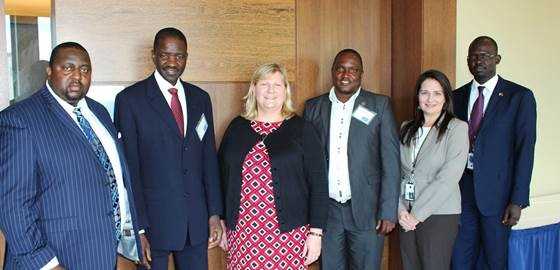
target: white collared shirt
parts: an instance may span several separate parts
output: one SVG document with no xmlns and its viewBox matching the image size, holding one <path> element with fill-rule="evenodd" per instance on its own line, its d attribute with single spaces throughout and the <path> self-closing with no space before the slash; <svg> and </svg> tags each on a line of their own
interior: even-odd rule
<svg viewBox="0 0 560 270">
<path fill-rule="evenodd" d="M 348 154 L 347 150 L 349 131 L 355 101 L 361 90 L 361 87 L 351 96 L 349 100 L 343 103 L 337 99 L 334 88 L 330 89 L 329 97 L 331 104 L 329 147 L 329 171 L 328 175 L 329 187 L 329 197 L 343 204 L 351 198 L 351 193 L 348 164 Z"/>
<path fill-rule="evenodd" d="M 172 94 L 167 90 L 171 88 L 176 88 L 178 91 L 178 95 L 179 101 L 181 105 L 183 116 L 184 122 L 183 120 L 184 130 L 185 134 L 187 130 L 187 113 L 186 98 L 185 91 L 182 84 L 180 79 L 178 79 L 175 85 L 173 85 L 163 78 L 161 74 L 155 69 L 154 76 L 159 88 L 167 102 L 171 108 L 171 104 Z"/>
<path fill-rule="evenodd" d="M 79 107 L 84 117 L 90 124 L 93 130 L 101 142 L 105 151 L 107 154 L 113 168 L 115 175 L 119 197 L 119 203 L 121 214 L 121 229 L 125 223 L 132 223 L 129 205 L 128 195 L 124 183 L 122 171 L 121 162 L 114 139 L 106 128 L 89 108 L 85 99 L 81 99 L 78 103 L 76 107 Z M 48 82 L 47 81 L 46 85 L 50 93 L 61 106 L 64 110 L 73 120 L 80 129 L 76 114 L 74 112 L 75 107 L 63 100 L 55 94 Z M 41 268 L 41 270 L 49 270 L 59 265 L 58 259 L 55 256 L 48 264 Z M 120 243 L 118 249 L 122 250 Z"/>
<path fill-rule="evenodd" d="M 475 80 L 473 79 L 471 86 L 468 107 L 468 118 L 470 121 L 470 116 L 475 102 L 479 95 L 479 91 L 478 88 L 479 86 L 483 86 L 485 87 L 483 91 L 484 97 L 484 101 L 483 112 L 485 112 L 491 96 L 497 84 L 498 80 L 498 76 L 497 74 L 485 83 L 484 84 L 480 84 Z"/>
</svg>

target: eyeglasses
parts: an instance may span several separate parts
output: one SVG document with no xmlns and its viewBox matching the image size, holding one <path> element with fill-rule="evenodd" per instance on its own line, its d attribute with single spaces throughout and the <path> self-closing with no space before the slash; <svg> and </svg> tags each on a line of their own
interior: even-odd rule
<svg viewBox="0 0 560 270">
<path fill-rule="evenodd" d="M 481 54 L 477 54 L 469 55 L 467 58 L 467 60 L 472 60 L 474 61 L 478 60 L 483 61 L 487 61 L 495 57 L 497 55 L 495 54 L 479 53 Z"/>
</svg>

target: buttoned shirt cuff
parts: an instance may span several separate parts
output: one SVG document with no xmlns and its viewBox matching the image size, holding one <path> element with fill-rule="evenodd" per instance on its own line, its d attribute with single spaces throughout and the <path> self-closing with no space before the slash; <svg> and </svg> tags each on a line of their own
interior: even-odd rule
<svg viewBox="0 0 560 270">
<path fill-rule="evenodd" d="M 57 257 L 55 257 L 49 261 L 46 265 L 39 269 L 42 270 L 49 270 L 53 269 L 59 265 L 59 261 L 58 261 Z"/>
</svg>

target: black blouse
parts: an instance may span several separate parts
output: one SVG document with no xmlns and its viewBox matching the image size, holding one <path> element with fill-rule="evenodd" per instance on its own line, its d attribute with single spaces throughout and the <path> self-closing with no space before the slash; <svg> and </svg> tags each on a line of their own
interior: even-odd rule
<svg viewBox="0 0 560 270">
<path fill-rule="evenodd" d="M 263 139 L 270 157 L 275 203 L 281 231 L 287 232 L 297 227 L 308 224 L 313 228 L 324 228 L 328 212 L 328 185 L 325 155 L 318 136 L 312 124 L 296 115 L 284 121 L 278 129 L 267 136 L 263 136 L 255 132 L 250 125 L 250 121 L 239 116 L 232 120 L 224 135 L 219 151 L 222 191 L 225 197 L 225 218 L 227 226 L 230 230 L 234 230 L 237 222 L 240 203 L 242 164 L 247 154 L 258 141 Z"/>
</svg>

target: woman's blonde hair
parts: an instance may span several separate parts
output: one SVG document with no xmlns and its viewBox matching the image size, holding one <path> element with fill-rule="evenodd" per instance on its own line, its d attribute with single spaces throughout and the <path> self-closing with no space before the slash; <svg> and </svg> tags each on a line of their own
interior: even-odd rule
<svg viewBox="0 0 560 270">
<path fill-rule="evenodd" d="M 286 98 L 283 104 L 281 111 L 282 117 L 285 119 L 290 118 L 295 112 L 292 101 L 291 96 L 291 89 L 287 77 L 287 73 L 285 69 L 282 65 L 275 63 L 268 63 L 262 65 L 257 68 L 252 76 L 250 85 L 249 89 L 247 93 L 243 98 L 245 102 L 244 110 L 241 116 L 249 120 L 255 120 L 257 116 L 258 112 L 257 102 L 255 95 L 255 88 L 258 82 L 264 79 L 268 76 L 278 72 L 281 74 L 282 78 L 286 91 Z"/>
</svg>

